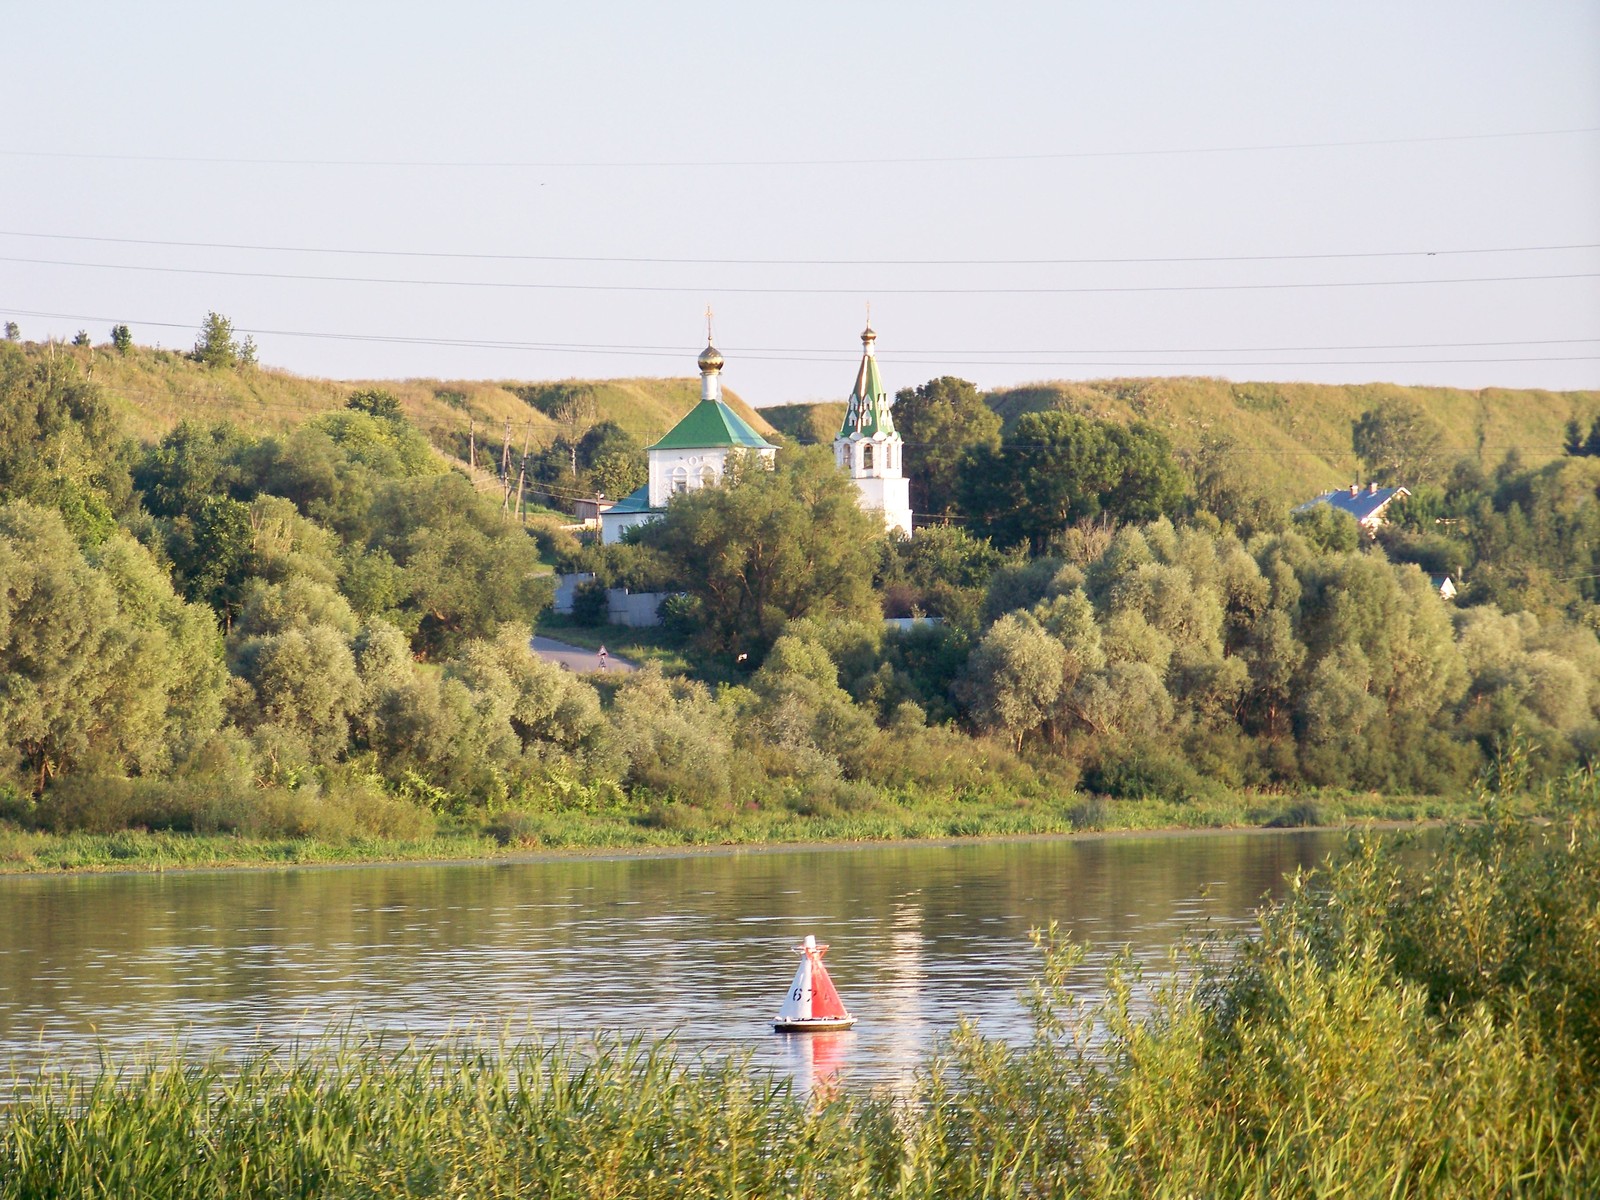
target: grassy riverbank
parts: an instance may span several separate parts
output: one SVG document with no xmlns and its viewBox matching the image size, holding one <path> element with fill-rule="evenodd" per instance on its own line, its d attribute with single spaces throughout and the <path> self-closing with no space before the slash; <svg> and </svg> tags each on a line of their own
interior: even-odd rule
<svg viewBox="0 0 1600 1200">
<path fill-rule="evenodd" d="M 1454 828 L 1436 857 L 1420 858 L 1371 843 L 1331 875 L 1300 883 L 1263 921 L 1257 936 L 1222 954 L 1194 945 L 1154 992 L 1135 990 L 1128 965 L 1111 968 L 1102 1003 L 1087 1007 L 1065 983 L 1079 952 L 1045 938 L 1046 960 L 1031 1002 L 1035 1037 L 1019 1047 L 960 1030 L 906 1096 L 834 1092 L 807 1098 L 739 1063 L 684 1063 L 668 1045 L 473 1042 L 396 1046 L 366 1040 L 199 1064 L 172 1053 L 141 1065 L 106 1063 L 92 1079 L 63 1075 L 22 1082 L 18 1099 L 0 1111 L 0 1198 L 78 1195 L 141 1197 L 282 1196 L 811 1197 L 1582 1196 L 1600 1187 L 1600 942 L 1600 809 L 1591 778 L 1536 819 L 1496 797 L 1473 825 Z"/>
<path fill-rule="evenodd" d="M 1229 794 L 1183 802 L 1157 799 L 1117 800 L 1079 795 L 1044 799 L 997 793 L 934 797 L 914 793 L 852 811 L 797 811 L 788 808 L 710 811 L 687 805 L 599 808 L 543 813 L 506 812 L 478 818 L 443 821 L 434 835 L 412 838 L 260 837 L 135 829 L 104 833 L 49 833 L 0 821 L 0 873 L 149 870 L 494 859 L 550 852 L 657 851 L 832 843 L 1215 829 L 1282 828 L 1435 820 L 1464 813 L 1469 802 L 1431 797 L 1387 797 L 1371 794 L 1310 793 L 1297 796 Z"/>
</svg>

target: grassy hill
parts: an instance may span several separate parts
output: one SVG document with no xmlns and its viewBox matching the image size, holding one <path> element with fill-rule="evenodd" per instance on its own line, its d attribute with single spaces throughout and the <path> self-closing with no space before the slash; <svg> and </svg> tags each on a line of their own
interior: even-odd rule
<svg viewBox="0 0 1600 1200">
<path fill-rule="evenodd" d="M 1351 423 L 1386 398 L 1399 396 L 1417 402 L 1444 429 L 1446 458 L 1476 456 L 1485 467 L 1494 467 L 1514 448 L 1527 466 L 1535 466 L 1561 455 L 1564 425 L 1576 413 L 1587 416 L 1600 409 L 1600 393 L 1497 389 L 1472 390 L 1380 384 L 1236 383 L 1214 378 L 1177 377 L 1039 384 L 997 391 L 986 398 L 1009 425 L 1026 412 L 1059 409 L 1114 421 L 1147 420 L 1164 430 L 1178 448 L 1194 446 L 1207 434 L 1229 434 L 1252 457 L 1259 478 L 1276 494 L 1290 500 L 1352 482 L 1359 468 L 1350 443 Z"/>
<path fill-rule="evenodd" d="M 758 411 L 776 430 L 802 445 L 830 444 L 843 423 L 846 401 L 821 401 L 810 403 L 796 403 L 763 407 Z"/>
<path fill-rule="evenodd" d="M 1382 384 L 1340 385 L 1254 382 L 1236 383 L 1214 378 L 1164 377 L 1045 383 L 998 390 L 985 397 L 1009 426 L 1026 412 L 1060 409 L 1112 421 L 1148 420 L 1162 429 L 1179 449 L 1196 446 L 1206 435 L 1231 435 L 1271 493 L 1288 503 L 1355 480 L 1358 467 L 1349 439 L 1353 421 L 1387 397 L 1401 396 L 1419 403 L 1444 428 L 1447 458 L 1474 455 L 1487 467 L 1494 467 L 1515 447 L 1526 465 L 1535 466 L 1561 455 L 1565 422 L 1576 413 L 1587 423 L 1600 409 L 1600 393 L 1498 389 L 1471 390 Z M 843 417 L 842 401 L 769 407 L 760 411 L 781 431 L 801 442 L 829 442 Z"/>
<path fill-rule="evenodd" d="M 1043 383 L 999 390 L 986 397 L 1009 425 L 1029 410 L 1063 409 L 1103 419 L 1152 421 L 1182 450 L 1215 433 L 1232 436 L 1271 492 L 1288 502 L 1353 480 L 1358 467 L 1349 443 L 1352 421 L 1388 396 L 1405 396 L 1422 405 L 1445 430 L 1449 456 L 1474 455 L 1491 468 L 1515 448 L 1527 466 L 1560 456 L 1565 422 L 1576 413 L 1586 424 L 1600 409 L 1600 392 L 1412 387 L 1384 384 L 1342 385 L 1227 381 L 1213 378 L 1177 377 Z M 262 368 L 239 371 L 207 368 L 174 351 L 135 347 L 122 356 L 106 347 L 32 347 L 33 354 L 73 358 L 106 392 L 132 434 L 153 441 L 182 420 L 230 420 L 251 432 L 283 431 L 320 412 L 340 407 L 353 389 L 379 386 L 396 394 L 408 416 L 441 450 L 463 457 L 470 420 L 483 450 L 499 444 L 509 421 L 515 447 L 526 437 L 537 448 L 586 423 L 612 420 L 648 444 L 666 432 L 698 399 L 699 380 L 650 378 L 548 381 L 391 380 L 329 381 Z M 725 400 L 763 434 L 778 432 L 800 443 L 828 443 L 842 422 L 843 401 L 752 408 L 731 392 Z"/>
<path fill-rule="evenodd" d="M 122 356 L 106 348 L 54 347 L 55 356 L 74 358 L 107 395 L 132 435 L 153 442 L 183 419 L 205 422 L 228 420 L 254 433 L 274 432 L 290 428 L 319 413 L 341 407 L 351 391 L 378 386 L 396 395 L 409 418 L 438 446 L 451 449 L 465 440 L 470 419 L 480 436 L 498 442 L 509 420 L 515 445 L 527 435 L 535 447 L 545 445 L 577 424 L 612 420 L 648 444 L 661 436 L 699 400 L 699 379 L 570 380 L 558 382 L 411 380 L 334 381 L 303 377 L 268 368 L 237 370 L 207 368 L 178 352 L 135 347 Z M 724 391 L 724 400 L 760 432 L 769 435 L 774 427 L 735 394 Z M 51 350 L 34 346 L 33 353 L 46 356 Z"/>
</svg>

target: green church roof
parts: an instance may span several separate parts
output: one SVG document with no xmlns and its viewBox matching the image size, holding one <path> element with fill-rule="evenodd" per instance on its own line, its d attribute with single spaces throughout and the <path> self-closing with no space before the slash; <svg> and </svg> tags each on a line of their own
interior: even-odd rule
<svg viewBox="0 0 1600 1200">
<path fill-rule="evenodd" d="M 691 449 L 725 447 L 737 447 L 757 449 L 776 449 L 723 401 L 702 399 L 663 438 L 647 449 Z"/>
<path fill-rule="evenodd" d="M 850 397 L 838 437 L 842 439 L 869 439 L 880 436 L 895 436 L 888 395 L 882 383 L 872 348 L 876 335 L 869 325 L 862 335 L 864 353 L 855 384 Z"/>
</svg>

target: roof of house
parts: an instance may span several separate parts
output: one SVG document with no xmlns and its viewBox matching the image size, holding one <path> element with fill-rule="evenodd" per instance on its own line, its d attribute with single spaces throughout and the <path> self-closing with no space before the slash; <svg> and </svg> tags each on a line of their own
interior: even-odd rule
<svg viewBox="0 0 1600 1200">
<path fill-rule="evenodd" d="M 1351 489 L 1341 489 L 1324 493 L 1311 500 L 1296 507 L 1293 511 L 1304 512 L 1319 504 L 1326 504 L 1352 515 L 1361 523 L 1381 514 L 1383 509 L 1397 496 L 1409 494 L 1409 490 L 1403 487 L 1358 490 L 1353 496 Z"/>
<path fill-rule="evenodd" d="M 649 487 L 647 483 L 619 500 L 604 511 L 604 516 L 617 516 L 651 512 L 659 512 L 663 510 L 652 508 L 649 502 Z"/>
<path fill-rule="evenodd" d="M 725 403 L 719 400 L 702 399 L 662 438 L 647 449 L 689 449 L 735 447 L 758 449 L 776 449 Z"/>
</svg>

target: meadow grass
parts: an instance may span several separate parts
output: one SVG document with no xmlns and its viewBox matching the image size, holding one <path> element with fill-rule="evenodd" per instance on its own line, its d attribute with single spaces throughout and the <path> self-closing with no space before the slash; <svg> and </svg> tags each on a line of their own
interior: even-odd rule
<svg viewBox="0 0 1600 1200">
<path fill-rule="evenodd" d="M 600 1038 L 584 1043 L 457 1037 L 429 1044 L 347 1036 L 322 1045 L 191 1062 L 179 1050 L 81 1075 L 58 1069 L 18 1081 L 0 1116 L 0 1198 L 49 1196 L 190 1197 L 234 1196 L 847 1197 L 1584 1197 L 1600 1190 L 1600 946 L 1600 805 L 1592 796 L 1539 817 L 1490 804 L 1475 822 L 1449 830 L 1437 855 L 1419 857 L 1382 839 L 1357 840 L 1345 864 L 1295 881 L 1287 900 L 1264 913 L 1253 937 L 1226 945 L 1187 944 L 1149 981 L 1130 959 L 1112 964 L 1094 1002 L 1070 987 L 1084 950 L 1041 931 L 1043 966 L 1029 997 L 1033 1037 L 1015 1046 L 960 1027 L 901 1095 L 835 1089 L 807 1096 L 742 1060 L 683 1060 L 670 1042 Z"/>
<path fill-rule="evenodd" d="M 857 842 L 1302 827 L 1342 827 L 1373 823 L 1418 823 L 1470 812 L 1470 800 L 1326 792 L 1286 796 L 1241 794 L 1188 801 L 1157 799 L 1108 800 L 1071 793 L 1056 797 L 1019 796 L 999 787 L 990 792 L 934 793 L 908 787 L 852 812 L 825 806 L 802 812 L 784 805 L 707 808 L 669 802 L 646 808 L 633 804 L 463 815 L 443 820 L 438 834 L 410 839 L 358 836 L 343 840 L 133 829 L 107 833 L 50 833 L 0 821 L 0 874 L 81 871 L 163 870 L 493 859 L 543 852 L 662 851 Z"/>
</svg>

